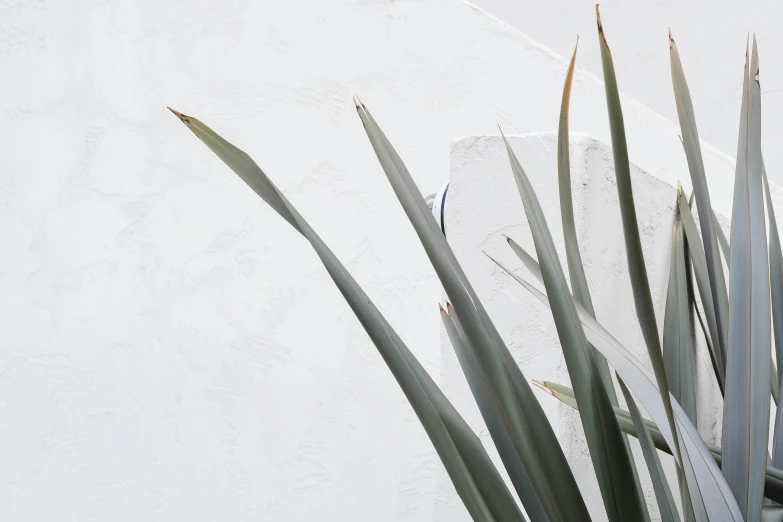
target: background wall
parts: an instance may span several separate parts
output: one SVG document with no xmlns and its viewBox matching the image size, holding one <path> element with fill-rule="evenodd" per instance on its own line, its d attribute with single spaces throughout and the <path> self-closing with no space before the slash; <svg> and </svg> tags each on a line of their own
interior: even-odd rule
<svg viewBox="0 0 783 522">
<path fill-rule="evenodd" d="M 777 145 L 783 137 L 780 121 L 783 116 L 783 69 L 778 64 L 783 63 L 783 48 L 779 28 L 783 22 L 783 11 L 775 0 L 751 0 L 740 3 L 731 0 L 689 1 L 656 0 L 643 2 L 626 2 L 619 0 L 600 1 L 602 17 L 617 69 L 618 80 L 623 91 L 672 121 L 678 121 L 670 77 L 667 27 L 671 29 L 677 42 L 699 122 L 699 136 L 732 156 L 736 154 L 743 65 L 746 37 L 755 33 L 759 41 L 763 106 L 763 149 L 770 179 L 783 183 L 783 153 Z M 581 35 L 580 65 L 593 74 L 601 76 L 600 55 L 597 44 L 594 0 L 553 0 L 544 2 L 536 0 L 470 0 L 475 4 L 515 27 L 542 44 L 563 55 L 571 55 L 576 35 Z"/>
<path fill-rule="evenodd" d="M 509 133 L 555 129 L 566 62 L 558 55 L 487 14 L 458 0 L 346 0 L 275 2 L 237 0 L 176 2 L 75 0 L 22 2 L 0 0 L 0 133 L 0 317 L 4 317 L 0 377 L 0 520 L 432 520 L 453 498 L 437 496 L 440 466 L 424 433 L 377 353 L 303 240 L 267 208 L 164 108 L 168 105 L 199 118 L 252 155 L 319 231 L 432 373 L 441 374 L 437 308 L 439 286 L 376 161 L 351 104 L 351 94 L 358 93 L 395 144 L 425 194 L 438 190 L 449 177 L 449 143 L 457 136 L 495 134 L 497 122 Z M 649 173 L 670 182 L 687 176 L 675 125 L 630 98 L 624 98 L 631 157 Z M 575 81 L 572 128 L 608 139 L 601 82 L 580 70 Z M 731 165 L 731 159 L 705 145 L 707 165 Z M 717 191 L 715 205 L 724 212 L 731 194 Z"/>
</svg>

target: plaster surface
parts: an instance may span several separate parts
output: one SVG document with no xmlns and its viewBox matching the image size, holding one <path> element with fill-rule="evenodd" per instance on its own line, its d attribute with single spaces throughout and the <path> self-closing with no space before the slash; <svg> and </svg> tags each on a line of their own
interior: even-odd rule
<svg viewBox="0 0 783 522">
<path fill-rule="evenodd" d="M 303 0 L 298 2 L 103 0 L 0 0 L 0 133 L 0 316 L 4 317 L 0 379 L 0 520 L 28 521 L 143 520 L 358 520 L 431 520 L 455 499 L 441 494 L 440 465 L 427 438 L 382 361 L 306 243 L 206 149 L 165 107 L 195 115 L 255 158 L 339 256 L 427 368 L 439 377 L 441 362 L 437 305 L 441 289 L 375 158 L 350 99 L 359 93 L 408 165 L 423 194 L 437 191 L 449 178 L 449 143 L 457 136 L 493 134 L 499 122 L 509 134 L 556 128 L 566 63 L 562 57 L 478 9 L 457 0 Z M 676 125 L 628 97 L 623 98 L 631 157 L 660 180 L 689 183 Z M 608 140 L 603 88 L 593 75 L 577 71 L 572 100 L 572 128 Z M 718 210 L 730 208 L 731 159 L 705 144 L 705 156 Z"/>
</svg>

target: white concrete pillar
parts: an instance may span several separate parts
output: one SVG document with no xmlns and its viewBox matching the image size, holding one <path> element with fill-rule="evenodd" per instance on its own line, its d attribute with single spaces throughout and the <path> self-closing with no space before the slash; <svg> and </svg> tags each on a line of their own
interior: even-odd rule
<svg viewBox="0 0 783 522">
<path fill-rule="evenodd" d="M 444 213 L 447 238 L 472 284 L 527 378 L 570 383 L 551 312 L 482 254 L 483 250 L 533 281 L 500 234 L 509 235 L 531 253 L 536 252 L 502 139 L 498 136 L 461 138 L 452 144 L 450 182 Z M 611 147 L 586 135 L 571 136 L 571 170 L 574 210 L 580 249 L 598 320 L 649 367 L 649 359 L 636 317 L 626 259 Z M 636 210 L 659 330 L 663 325 L 676 188 L 632 165 Z M 536 191 L 567 276 L 560 212 L 555 132 L 512 136 L 509 140 Z M 604 520 L 603 505 L 577 412 L 542 392 L 539 398 L 556 432 L 595 520 Z M 442 337 L 441 385 L 489 447 L 493 446 L 445 333 Z M 720 409 L 709 357 L 703 344 L 699 344 L 696 365 L 699 400 L 710 405 L 699 410 L 699 428 L 706 440 L 713 441 L 719 429 Z M 632 441 L 651 512 L 656 520 L 658 509 L 638 444 Z M 450 501 L 441 511 L 444 520 L 457 514 L 449 512 Z M 671 458 L 664 459 L 676 485 Z M 448 495 L 450 485 L 443 484 L 441 492 Z M 698 330 L 696 339 L 704 339 Z"/>
</svg>

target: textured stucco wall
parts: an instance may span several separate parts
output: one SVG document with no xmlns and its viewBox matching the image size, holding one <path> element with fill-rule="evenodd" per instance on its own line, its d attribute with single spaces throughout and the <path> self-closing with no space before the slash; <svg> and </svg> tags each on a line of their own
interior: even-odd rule
<svg viewBox="0 0 783 522">
<path fill-rule="evenodd" d="M 171 115 L 167 105 L 197 116 L 255 157 L 333 248 L 431 372 L 440 375 L 438 316 L 439 285 L 379 168 L 351 104 L 350 94 L 360 93 L 403 156 L 424 193 L 436 191 L 449 177 L 449 143 L 457 136 L 494 133 L 498 122 L 510 133 L 555 128 L 565 64 L 562 58 L 497 20 L 457 0 L 251 2 L 246 0 L 174 2 L 77 0 L 20 2 L 0 0 L 0 69 L 3 73 L 0 119 L 0 316 L 4 317 L 0 377 L 0 520 L 275 520 L 430 520 L 455 499 L 441 496 L 439 464 L 426 437 L 381 360 L 304 241 L 268 209 Z M 631 156 L 649 172 L 669 181 L 686 175 L 674 125 L 638 103 L 624 99 Z M 608 139 L 602 88 L 593 76 L 576 74 L 572 128 Z M 731 162 L 707 147 L 707 166 Z"/>
</svg>

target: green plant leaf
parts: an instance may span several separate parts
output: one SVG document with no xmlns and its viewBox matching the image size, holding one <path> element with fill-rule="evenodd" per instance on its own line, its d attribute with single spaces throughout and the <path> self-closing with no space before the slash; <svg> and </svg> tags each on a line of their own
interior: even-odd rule
<svg viewBox="0 0 783 522">
<path fill-rule="evenodd" d="M 572 290 L 575 299 L 590 312 L 594 312 L 581 257 L 576 231 L 572 197 L 570 166 L 569 133 L 569 107 L 576 57 L 576 48 L 569 66 L 563 91 L 560 114 L 557 147 L 558 175 L 561 217 L 567 259 Z M 608 366 L 600 354 L 599 360 L 606 369 L 605 376 L 601 370 L 602 379 L 607 387 L 614 389 Z"/>
<path fill-rule="evenodd" d="M 596 6 L 600 49 L 610 128 L 615 175 L 629 272 L 634 299 L 635 308 L 650 359 L 670 425 L 674 425 L 673 416 L 657 325 L 636 216 L 629 160 L 620 98 L 612 56 L 606 40 L 598 6 Z M 680 451 L 675 438 L 675 450 Z"/>
<path fill-rule="evenodd" d="M 357 110 L 371 144 L 394 191 L 416 232 L 460 320 L 468 343 L 477 355 L 476 359 L 498 399 L 501 420 L 547 515 L 553 521 L 584 520 L 590 519 L 583 499 L 557 439 L 538 401 L 469 282 L 403 162 L 364 105 L 355 97 Z M 564 494 L 571 500 L 567 503 L 560 501 Z"/>
<path fill-rule="evenodd" d="M 668 415 L 654 376 L 650 375 L 649 370 L 576 302 L 573 302 L 587 338 L 596 349 L 600 350 L 607 360 L 634 392 L 657 425 L 661 427 L 661 433 L 669 446 L 674 448 L 674 436 L 678 438 L 680 454 L 674 455 L 675 461 L 681 465 L 685 473 L 697 520 L 743 521 L 742 516 L 732 493 L 700 435 L 677 402 L 669 397 L 675 424 L 670 424 Z M 544 304 L 549 306 L 548 296 L 495 260 L 490 258 L 501 268 Z"/>
<path fill-rule="evenodd" d="M 732 217 L 731 240 L 731 269 L 729 275 L 730 294 L 728 351 L 722 440 L 723 454 L 722 469 L 747 522 L 756 522 L 760 519 L 767 454 L 770 399 L 771 328 L 769 270 L 762 187 L 760 104 L 760 94 L 757 45 L 754 38 L 750 69 L 746 58 Z"/>
<path fill-rule="evenodd" d="M 440 307 L 440 314 L 448 336 L 457 356 L 458 360 L 490 434 L 518 495 L 528 516 L 534 521 L 549 521 L 519 456 L 516 452 L 507 430 L 501 420 L 499 400 L 494 394 L 494 389 L 489 385 L 473 350 L 469 345 L 455 312 L 449 302 L 447 305 L 448 311 Z"/>
<path fill-rule="evenodd" d="M 688 254 L 682 225 L 678 217 L 673 226 L 670 268 L 664 321 L 663 342 L 663 356 L 670 393 L 680 404 L 695 427 L 697 423 L 694 358 L 695 354 L 691 329 L 691 300 L 689 296 L 689 272 L 686 267 Z M 685 521 L 694 520 L 693 510 L 687 485 L 683 481 L 682 472 L 678 469 L 678 478 Z M 678 189 L 678 199 L 683 198 L 682 190 Z M 645 440 L 645 435 L 640 431 L 640 441 Z M 629 404 L 629 410 L 633 416 L 633 410 Z M 646 460 L 650 468 L 650 459 Z"/>
<path fill-rule="evenodd" d="M 571 408 L 579 409 L 572 388 L 549 381 L 534 380 L 533 383 L 548 394 L 553 396 Z M 768 466 L 766 470 L 765 483 L 765 497 L 783 504 L 783 470 Z M 659 450 L 671 455 L 671 450 L 656 424 L 651 420 L 643 419 L 644 424 L 655 446 Z M 624 433 L 639 438 L 635 426 L 628 411 L 616 407 L 615 412 L 619 424 Z M 718 466 L 722 463 L 721 448 L 717 446 L 704 443 Z"/>
<path fill-rule="evenodd" d="M 370 337 L 408 399 L 433 444 L 460 496 L 475 521 L 513 520 L 524 521 L 525 519 L 479 439 L 446 398 L 425 370 L 341 263 L 297 211 L 248 155 L 226 141 L 197 119 L 172 111 L 225 163 L 275 210 L 309 241 L 338 288 Z"/>
<path fill-rule="evenodd" d="M 676 44 L 670 33 L 670 55 L 672 82 L 685 152 L 699 212 L 705 218 L 700 220 L 706 265 L 713 299 L 718 337 L 712 339 L 713 344 L 718 348 L 721 354 L 721 360 L 725 366 L 728 329 L 728 295 L 720 255 L 717 244 L 715 227 L 713 221 L 713 212 L 705 172 L 693 106 Z M 705 312 L 708 305 L 705 301 Z"/>
<path fill-rule="evenodd" d="M 562 402 L 574 409 L 578 409 L 578 405 L 573 393 L 573 389 L 548 381 L 543 381 L 536 379 L 532 380 L 533 384 L 546 393 L 555 397 Z M 619 417 L 618 422 L 621 420 Z"/>
<path fill-rule="evenodd" d="M 664 344 L 664 355 L 666 355 L 668 347 L 669 352 L 675 349 L 679 349 L 679 345 L 674 346 L 674 342 L 680 343 L 679 335 L 688 336 L 682 343 L 687 343 L 690 339 L 690 325 L 681 325 L 679 316 L 677 321 L 670 320 L 665 323 Z M 504 236 L 512 249 L 528 270 L 542 283 L 542 278 L 538 262 L 519 245 L 514 241 L 506 236 Z M 573 399 L 573 393 L 570 388 L 558 387 L 559 385 L 548 383 L 545 384 L 534 380 L 533 382 L 541 389 L 555 396 L 562 401 L 570 404 L 567 400 L 568 392 Z M 687 291 L 685 296 L 680 296 L 678 292 L 670 289 L 667 299 L 667 315 L 680 314 L 684 313 L 686 322 L 688 319 L 688 310 L 680 310 L 678 299 L 683 298 L 688 298 Z M 676 280 L 679 289 L 679 278 L 684 278 L 685 264 L 683 258 L 681 263 L 676 264 L 672 270 L 674 277 L 670 279 L 670 283 Z M 684 506 L 690 506 L 690 497 L 687 486 L 684 483 L 681 488 Z M 682 245 L 677 248 L 677 235 L 674 236 L 675 246 L 672 250 L 673 257 L 681 258 L 684 254 Z M 686 413 L 692 420 L 695 426 L 695 391 L 689 395 L 693 399 L 693 403 L 689 406 L 691 411 Z M 689 386 L 687 376 L 684 377 L 686 381 L 685 385 L 694 388 L 693 379 L 693 365 L 691 361 L 690 367 L 690 384 Z M 627 429 L 623 427 L 623 423 L 619 421 L 620 425 L 620 429 L 627 433 Z M 679 380 L 673 389 L 679 390 Z M 687 329 L 684 331 L 678 330 L 682 326 Z M 689 513 L 690 518 L 692 515 L 692 507 Z M 672 303 L 678 303 L 674 309 Z M 615 404 L 615 413 L 619 410 Z M 678 251 L 683 254 L 678 256 Z M 681 228 L 679 234 L 682 235 Z M 692 343 L 690 350 L 692 353 Z M 485 252 L 488 257 L 492 258 Z M 669 367 L 667 364 L 667 372 Z M 504 267 L 498 263 L 502 268 Z"/>
<path fill-rule="evenodd" d="M 594 310 L 580 252 L 576 231 L 572 195 L 570 167 L 569 132 L 569 107 L 577 50 L 575 49 L 569 66 L 563 91 L 558 132 L 558 175 L 561 217 L 569 276 L 574 297 L 589 312 L 594 315 Z M 617 406 L 617 398 L 607 362 L 599 352 L 593 349 L 597 369 L 612 404 Z"/>
<path fill-rule="evenodd" d="M 783 360 L 783 255 L 772 201 L 767 177 L 763 162 L 762 163 L 762 176 L 769 223 L 769 252 L 770 274 L 771 305 L 773 321 L 773 330 L 778 363 Z M 783 407 L 777 407 L 774 426 L 772 464 L 778 468 L 783 467 Z M 774 381 L 781 382 L 783 365 L 778 364 L 777 374 L 770 378 Z"/>
<path fill-rule="evenodd" d="M 563 90 L 558 133 L 558 173 L 561 217 L 569 276 L 574 297 L 589 312 L 595 316 L 594 310 L 580 252 L 574 216 L 571 181 L 569 139 L 569 106 L 577 52 L 576 47 L 568 69 Z M 598 374 L 606 390 L 610 403 L 614 406 L 618 405 L 617 395 L 607 362 L 600 352 L 591 347 L 592 352 Z M 623 440 L 626 452 L 630 460 L 637 491 L 640 496 L 640 503 L 646 505 L 643 490 L 638 476 L 638 472 L 627 436 L 623 435 Z M 645 521 L 649 521 L 649 513 L 644 510 Z"/>
<path fill-rule="evenodd" d="M 680 519 L 675 503 L 659 458 L 651 437 L 644 423 L 641 415 L 628 388 L 622 380 L 618 380 L 622 392 L 638 435 L 639 440 L 650 475 L 660 512 L 661 522 L 670 522 L 679 521 Z"/>
<path fill-rule="evenodd" d="M 688 205 L 681 187 L 678 187 L 678 211 L 683 229 L 689 245 L 689 256 L 701 300 L 704 307 L 704 315 L 707 325 L 705 335 L 708 339 L 708 346 L 711 351 L 710 355 L 717 365 L 716 376 L 719 386 L 723 391 L 725 380 L 725 366 L 722 352 L 718 349 L 716 340 L 720 338 L 717 318 L 708 268 L 701 240 L 695 220 Z"/>
<path fill-rule="evenodd" d="M 663 339 L 663 355 L 670 392 L 680 404 L 694 425 L 696 425 L 696 403 L 694 357 L 694 348 L 692 339 L 687 288 L 683 229 L 678 220 L 673 227 L 673 231 L 669 278 L 666 303 Z"/>
<path fill-rule="evenodd" d="M 623 436 L 613 414 L 612 406 L 600 377 L 592 350 L 588 343 L 579 320 L 556 250 L 539 202 L 527 176 L 507 140 L 503 137 L 512 169 L 525 210 L 540 263 L 544 284 L 552 300 L 552 313 L 571 381 L 579 396 L 589 398 L 583 401 L 579 410 L 582 424 L 609 520 L 614 521 L 643 520 L 646 510 L 636 486 L 633 467 L 626 451 Z"/>
<path fill-rule="evenodd" d="M 773 318 L 773 328 L 776 351 L 778 361 L 783 361 L 783 256 L 778 229 L 767 177 L 763 162 L 762 163 L 762 177 L 767 211 L 769 226 L 769 254 L 771 302 Z M 778 382 L 783 376 L 783 366 L 779 366 L 777 370 L 777 376 Z"/>
</svg>

